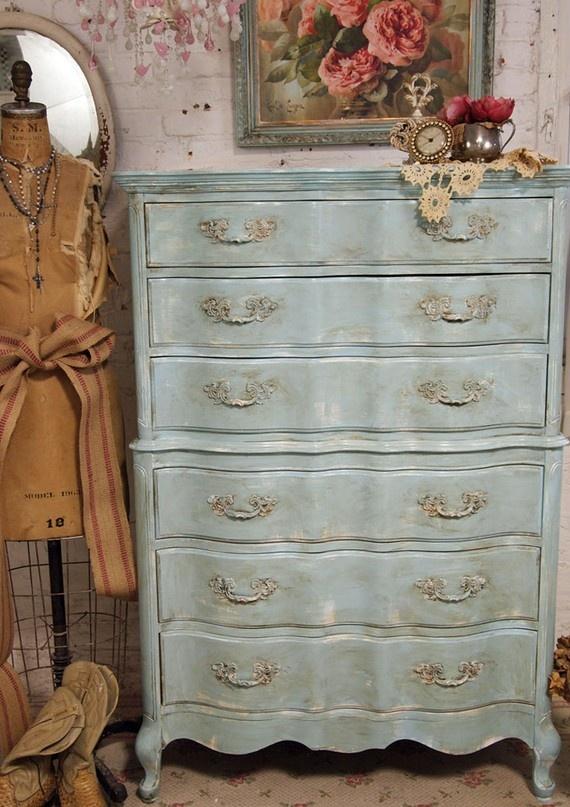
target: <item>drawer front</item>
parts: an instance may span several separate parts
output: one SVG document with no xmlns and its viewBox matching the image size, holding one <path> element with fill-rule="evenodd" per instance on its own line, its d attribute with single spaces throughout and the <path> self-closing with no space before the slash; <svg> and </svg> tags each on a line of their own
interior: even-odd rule
<svg viewBox="0 0 570 807">
<path fill-rule="evenodd" d="M 196 345 L 205 347 L 318 346 L 358 344 L 371 345 L 407 345 L 484 344 L 514 342 L 546 342 L 548 334 L 549 277 L 545 275 L 479 276 L 473 277 L 382 277 L 227 280 L 209 280 L 185 278 L 156 278 L 149 281 L 151 345 Z"/>
<path fill-rule="evenodd" d="M 322 432 L 348 429 L 376 431 L 460 431 L 498 426 L 543 427 L 545 419 L 546 356 L 534 354 L 506 354 L 440 359 L 397 358 L 374 359 L 361 358 L 237 360 L 176 358 L 152 359 L 152 373 L 154 426 L 159 429 L 200 429 L 224 432 Z"/>
<path fill-rule="evenodd" d="M 377 264 L 403 263 L 530 262 L 551 261 L 552 200 L 545 198 L 480 199 L 455 199 L 450 213 L 450 227 L 430 234 L 418 216 L 416 200 L 275 201 L 147 203 L 145 207 L 147 262 L 150 267 L 203 266 L 237 266 Z"/>
<path fill-rule="evenodd" d="M 377 541 L 413 539 L 443 541 L 502 535 L 539 535 L 541 531 L 543 470 L 539 466 L 505 465 L 480 469 L 433 471 L 372 471 L 353 469 L 305 473 L 290 471 L 257 471 L 253 468 L 242 473 L 183 468 L 166 468 L 155 471 L 157 506 L 157 535 L 161 537 L 192 536 L 236 542 L 319 542 L 350 538 Z"/>
<path fill-rule="evenodd" d="M 163 683 L 164 704 L 197 703 L 242 712 L 273 712 L 287 709 L 315 712 L 338 708 L 359 708 L 380 711 L 402 709 L 453 711 L 506 701 L 532 702 L 534 697 L 536 635 L 533 631 L 513 630 L 496 631 L 453 638 L 416 638 L 402 637 L 386 639 L 341 634 L 325 638 L 280 637 L 276 638 L 230 638 L 209 636 L 188 632 L 162 633 Z"/>
<path fill-rule="evenodd" d="M 324 626 L 358 624 L 384 627 L 413 625 L 452 627 L 472 625 L 503 619 L 537 619 L 539 549 L 529 547 L 496 547 L 490 549 L 456 552 L 406 552 L 376 553 L 353 551 L 328 552 L 323 555 L 260 553 L 247 556 L 223 552 L 211 552 L 194 549 L 164 549 L 157 553 L 161 621 L 194 620 L 239 627 L 290 626 Z"/>
</svg>

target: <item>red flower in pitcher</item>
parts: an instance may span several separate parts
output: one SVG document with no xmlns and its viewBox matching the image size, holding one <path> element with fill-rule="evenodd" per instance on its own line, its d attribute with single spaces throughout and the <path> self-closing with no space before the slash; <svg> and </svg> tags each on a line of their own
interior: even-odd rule
<svg viewBox="0 0 570 807">
<path fill-rule="evenodd" d="M 501 124 L 507 121 L 511 117 L 515 104 L 514 99 L 501 97 L 486 96 L 471 102 L 471 112 L 473 121 L 478 122 L 491 122 L 497 124 Z"/>
<path fill-rule="evenodd" d="M 439 113 L 439 117 L 452 126 L 464 123 L 472 122 L 472 118 L 471 107 L 472 101 L 470 97 L 466 95 L 452 97 Z"/>
</svg>

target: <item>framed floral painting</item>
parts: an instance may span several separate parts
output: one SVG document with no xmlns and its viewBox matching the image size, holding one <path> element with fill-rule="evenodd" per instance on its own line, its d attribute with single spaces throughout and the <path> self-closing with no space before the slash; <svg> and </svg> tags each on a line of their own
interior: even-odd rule
<svg viewBox="0 0 570 807">
<path fill-rule="evenodd" d="M 436 114 L 450 97 L 465 94 L 480 96 L 491 92 L 494 31 L 494 0 L 248 0 L 242 8 L 244 31 L 234 50 L 237 139 L 241 146 L 366 143 L 386 143 L 394 121 L 411 115 L 423 88 L 422 115 Z"/>
</svg>

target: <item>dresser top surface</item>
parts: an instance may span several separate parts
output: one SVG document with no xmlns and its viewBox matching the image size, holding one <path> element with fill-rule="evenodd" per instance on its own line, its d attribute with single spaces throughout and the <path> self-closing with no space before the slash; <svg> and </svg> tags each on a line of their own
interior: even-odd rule
<svg viewBox="0 0 570 807">
<path fill-rule="evenodd" d="M 127 191 L 147 193 L 164 192 L 185 192 L 199 186 L 201 190 L 224 191 L 276 191 L 314 188 L 324 190 L 357 190 L 361 192 L 380 190 L 405 190 L 417 195 L 417 189 L 403 181 L 400 167 L 380 167 L 376 169 L 344 169 L 322 168 L 269 169 L 186 171 L 121 171 L 114 174 L 115 181 Z M 508 191 L 523 186 L 530 188 L 570 186 L 570 166 L 547 166 L 540 174 L 529 180 L 520 176 L 513 170 L 499 172 L 488 171 L 480 187 Z"/>
</svg>

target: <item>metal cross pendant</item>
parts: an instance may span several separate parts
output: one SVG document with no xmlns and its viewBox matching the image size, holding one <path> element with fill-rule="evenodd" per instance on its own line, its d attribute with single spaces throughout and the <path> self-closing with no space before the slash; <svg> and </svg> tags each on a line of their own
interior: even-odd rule
<svg viewBox="0 0 570 807">
<path fill-rule="evenodd" d="M 44 280 L 43 276 L 41 275 L 39 271 L 39 266 L 38 268 L 37 266 L 35 275 L 32 278 L 35 283 L 38 290 L 41 290 L 42 286 L 42 283 Z"/>
</svg>

